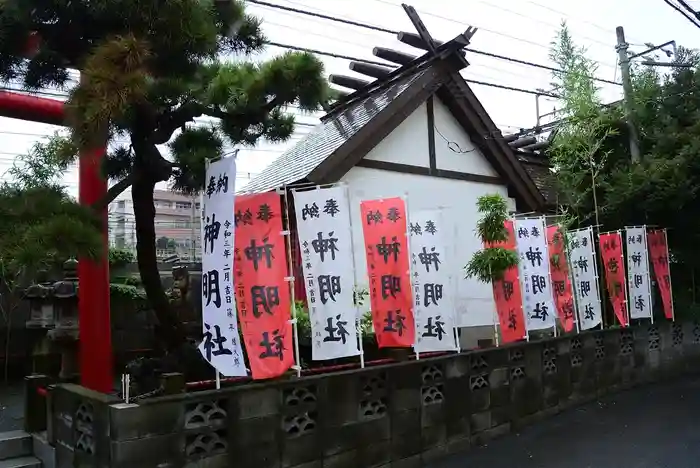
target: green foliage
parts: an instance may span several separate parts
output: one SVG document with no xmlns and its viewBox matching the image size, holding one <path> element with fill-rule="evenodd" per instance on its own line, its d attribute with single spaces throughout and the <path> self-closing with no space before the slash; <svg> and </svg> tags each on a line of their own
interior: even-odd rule
<svg viewBox="0 0 700 468">
<path fill-rule="evenodd" d="M 577 219 L 579 223 L 593 223 L 599 213 L 597 197 L 601 180 L 615 164 L 611 155 L 617 149 L 622 148 L 622 155 L 628 154 L 620 144 L 620 129 L 623 125 L 620 111 L 614 107 L 603 107 L 598 96 L 598 88 L 593 78 L 598 65 L 585 56 L 585 49 L 576 46 L 564 22 L 561 29 L 552 45 L 550 57 L 563 72 L 553 72 L 553 91 L 561 96 L 559 117 L 565 120 L 556 128 L 549 152 L 549 158 L 556 172 L 556 186 L 562 204 L 566 206 L 568 215 Z"/>
<path fill-rule="evenodd" d="M 30 183 L 29 188 L 19 185 L 5 183 L 0 189 L 0 260 L 3 270 L 14 274 L 22 270 L 32 270 L 51 266 L 58 260 L 73 257 L 98 258 L 101 249 L 100 222 L 91 211 L 80 206 L 68 196 L 63 188 L 55 186 L 42 186 L 37 183 Z"/>
<path fill-rule="evenodd" d="M 75 159 L 76 152 L 69 139 L 57 132 L 46 142 L 37 142 L 28 153 L 19 155 L 15 160 L 12 167 L 8 170 L 8 174 L 13 182 L 13 186 L 25 189 L 59 184 L 62 175 Z"/>
<path fill-rule="evenodd" d="M 633 67 L 632 117 L 639 130 L 642 163 L 631 164 L 628 137 L 622 112 L 618 105 L 602 106 L 591 73 L 597 65 L 585 57 L 585 50 L 574 46 L 565 24 L 552 47 L 552 58 L 565 73 L 554 73 L 556 91 L 564 97 L 561 102 L 564 121 L 557 129 L 549 155 L 556 169 L 560 195 L 568 209 L 567 213 L 580 224 L 592 224 L 596 219 L 602 230 L 615 229 L 628 225 L 650 224 L 671 228 L 669 236 L 674 248 L 693 252 L 700 238 L 693 233 L 699 232 L 697 222 L 700 182 L 700 125 L 697 117 L 700 113 L 698 54 L 679 47 L 676 62 L 694 64 L 695 68 L 672 68 L 670 73 L 663 75 L 654 67 Z"/>
<path fill-rule="evenodd" d="M 109 260 L 110 270 L 116 270 L 121 269 L 135 261 L 133 253 L 127 250 L 114 248 L 109 248 Z"/>
<path fill-rule="evenodd" d="M 497 245 L 508 240 L 508 232 L 504 224 L 509 217 L 507 203 L 503 197 L 497 194 L 480 196 L 477 202 L 477 207 L 481 217 L 477 224 L 477 233 L 486 247 L 474 254 L 465 268 L 466 278 L 475 278 L 486 283 L 501 279 L 508 269 L 518 264 L 518 257 L 516 253 Z"/>
<path fill-rule="evenodd" d="M 67 104 L 71 143 L 55 150 L 57 162 L 73 160 L 79 148 L 90 150 L 116 138 L 130 138 L 131 145 L 108 152 L 103 168 L 108 178 L 118 180 L 106 201 L 111 201 L 131 185 L 141 278 L 161 324 L 159 330 L 172 349 L 185 335 L 170 312 L 157 269 L 156 240 L 153 225 L 153 189 L 158 182 L 169 182 L 174 189 L 190 194 L 203 190 L 206 160 L 222 156 L 225 146 L 254 145 L 262 138 L 277 142 L 287 140 L 294 130 L 294 117 L 286 111 L 293 104 L 304 110 L 316 110 L 331 98 L 320 60 L 308 53 L 288 52 L 263 63 L 254 63 L 245 57 L 262 49 L 265 42 L 259 19 L 246 14 L 243 0 L 101 0 L 81 1 L 49 0 L 3 0 L 0 4 L 0 79 L 21 79 L 28 89 L 67 84 L 69 67 L 82 70 L 80 84 L 72 90 Z M 27 40 L 36 32 L 40 38 L 36 52 L 25 61 Z M 195 126 L 194 119 L 204 116 L 213 118 L 211 126 Z M 166 159 L 157 147 L 169 143 L 172 158 Z"/>
<path fill-rule="evenodd" d="M 159 238 L 158 238 L 156 242 L 156 247 L 163 250 L 170 249 L 174 249 L 176 246 L 176 242 L 174 239 L 166 237 L 167 236 L 163 236 Z"/>
<path fill-rule="evenodd" d="M 585 51 L 575 47 L 566 29 L 562 31 L 553 45 L 552 56 L 564 73 L 554 75 L 558 91 L 564 98 L 561 103 L 566 120 L 557 130 L 549 155 L 556 168 L 561 200 L 569 206 L 563 212 L 580 224 L 598 224 L 601 230 L 619 229 L 627 225 L 651 225 L 668 228 L 669 246 L 674 264 L 674 286 L 685 283 L 688 287 L 674 287 L 674 300 L 680 304 L 694 301 L 694 280 L 690 278 L 700 262 L 697 245 L 700 241 L 700 100 L 700 59 L 698 53 L 679 47 L 673 61 L 692 65 L 689 67 L 669 67 L 662 69 L 638 65 L 632 68 L 631 116 L 640 136 L 641 162 L 631 163 L 627 129 L 619 104 L 602 105 L 589 74 L 596 64 L 585 58 Z M 687 273 L 689 278 L 678 277 L 679 272 Z"/>
<path fill-rule="evenodd" d="M 508 208 L 506 200 L 500 195 L 496 194 L 480 196 L 477 201 L 477 210 L 482 215 L 480 219 L 477 223 L 477 232 L 482 242 L 493 243 L 505 242 L 508 238 L 508 233 L 504 224 L 508 217 Z"/>
<path fill-rule="evenodd" d="M 298 332 L 300 337 L 308 339 L 311 337 L 311 322 L 307 303 L 304 301 L 297 300 L 294 306 L 297 320 Z M 374 331 L 371 311 L 368 310 L 363 313 L 359 326 L 360 331 L 363 337 L 374 336 Z M 368 295 L 368 290 L 361 288 L 354 291 L 354 300 L 355 306 L 362 308 Z"/>
<path fill-rule="evenodd" d="M 143 289 L 136 286 L 126 284 L 118 283 L 110 283 L 110 297 L 113 299 L 128 301 L 143 301 L 147 298 Z"/>
</svg>

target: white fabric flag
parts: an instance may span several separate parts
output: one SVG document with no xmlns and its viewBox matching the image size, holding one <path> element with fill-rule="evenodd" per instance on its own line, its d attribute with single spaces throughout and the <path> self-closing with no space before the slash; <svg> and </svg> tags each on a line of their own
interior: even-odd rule
<svg viewBox="0 0 700 468">
<path fill-rule="evenodd" d="M 202 200 L 202 301 L 203 339 L 199 346 L 201 354 L 218 372 L 227 377 L 246 376 L 247 372 L 243 357 L 233 294 L 233 271 L 234 227 L 233 221 L 235 192 L 236 165 L 234 156 L 220 160 L 211 164 L 206 171 L 206 185 Z"/>
<path fill-rule="evenodd" d="M 326 360 L 359 355 L 357 328 L 357 309 L 354 303 L 354 272 L 350 214 L 348 196 L 346 187 L 336 186 L 335 187 L 295 192 L 294 197 L 297 226 L 312 333 L 312 360 Z"/>
<path fill-rule="evenodd" d="M 588 330 L 601 324 L 602 317 L 597 275 L 595 245 L 593 241 L 593 234 L 591 226 L 583 229 L 567 231 L 567 243 L 569 255 L 569 263 L 573 278 L 573 284 L 579 330 Z"/>
<path fill-rule="evenodd" d="M 517 252 L 519 257 L 519 270 L 522 286 L 523 312 L 525 316 L 527 330 L 540 330 L 554 327 L 556 322 L 556 311 L 553 300 L 549 267 L 550 263 L 546 235 L 546 227 L 544 217 L 524 219 L 516 219 L 514 225 Z"/>
<path fill-rule="evenodd" d="M 451 260 L 447 255 L 447 243 L 450 238 L 450 229 L 441 210 L 409 211 L 409 223 L 411 266 L 414 306 L 414 316 L 416 331 L 416 341 L 414 348 L 416 352 L 447 351 L 458 350 L 454 332 L 455 322 L 456 289 L 451 277 Z"/>
<path fill-rule="evenodd" d="M 629 296 L 628 296 L 630 316 L 632 319 L 647 318 L 652 318 L 652 313 L 651 294 L 646 227 L 625 227 L 627 262 L 627 277 Z"/>
</svg>

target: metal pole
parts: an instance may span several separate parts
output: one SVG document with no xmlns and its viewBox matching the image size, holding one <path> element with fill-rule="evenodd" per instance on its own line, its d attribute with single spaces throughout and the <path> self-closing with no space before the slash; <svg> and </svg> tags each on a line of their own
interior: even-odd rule
<svg viewBox="0 0 700 468">
<path fill-rule="evenodd" d="M 646 258 L 646 275 L 647 293 L 649 304 L 651 319 L 651 323 L 654 324 L 654 315 L 653 300 L 651 284 L 651 277 L 652 275 L 650 265 L 651 265 L 650 258 L 650 254 L 648 246 L 647 235 L 647 228 L 646 224 L 643 228 L 644 237 L 643 242 L 647 253 Z"/>
<path fill-rule="evenodd" d="M 618 234 L 620 238 L 621 249 L 620 256 L 620 265 L 624 270 L 624 278 L 626 283 L 626 287 L 624 288 L 625 296 L 625 306 L 627 314 L 627 327 L 631 326 L 631 306 L 630 299 L 631 292 L 630 287 L 631 287 L 628 276 L 629 272 L 625 261 L 623 248 L 623 244 L 626 245 L 626 230 L 625 232 L 625 236 L 622 235 L 623 230 L 617 230 Z"/>
<path fill-rule="evenodd" d="M 631 159 L 633 163 L 638 163 L 641 159 L 639 144 L 639 139 L 637 131 L 632 120 L 632 107 L 631 103 L 632 95 L 632 85 L 630 73 L 630 59 L 627 52 L 628 46 L 625 39 L 624 30 L 622 26 L 616 27 L 617 42 L 616 49 L 618 53 L 618 61 L 620 66 L 624 97 L 623 101 L 626 115 L 626 122 L 630 135 L 630 149 Z"/>
<path fill-rule="evenodd" d="M 196 250 L 195 252 L 196 245 L 195 247 L 196 231 L 195 223 L 196 217 L 196 202 L 197 196 L 193 196 L 191 202 L 191 229 L 190 252 L 190 261 L 193 262 L 195 261 L 195 256 Z"/>
<path fill-rule="evenodd" d="M 498 347 L 500 346 L 499 333 L 499 327 L 500 319 L 498 313 L 498 306 L 499 305 L 495 304 L 493 321 L 494 319 L 494 336 L 495 346 Z M 491 278 L 492 290 L 494 287 L 492 272 L 491 267 L 489 264 L 489 275 Z M 495 300 L 495 293 L 494 298 Z"/>
<path fill-rule="evenodd" d="M 670 270 L 669 251 L 668 246 L 667 229 L 663 229 L 664 238 L 665 242 L 666 250 L 666 259 L 668 267 L 669 279 L 669 292 L 671 303 L 672 321 L 675 322 L 675 307 L 673 301 L 673 292 L 671 279 Z"/>
<path fill-rule="evenodd" d="M 285 237 L 287 254 L 288 269 L 289 275 L 286 279 L 290 290 L 290 297 L 292 305 L 292 317 L 290 321 L 293 328 L 293 333 L 295 364 L 293 367 L 297 374 L 297 378 L 301 376 L 301 365 L 299 345 L 297 311 L 295 293 L 295 274 L 293 265 L 292 246 L 292 240 L 291 223 L 289 205 L 289 189 L 285 184 L 282 188 L 284 199 L 284 207 L 287 225 L 283 227 L 282 235 Z"/>
<path fill-rule="evenodd" d="M 565 260 L 567 263 L 567 275 L 570 283 L 572 294 L 572 304 L 574 311 L 574 320 L 577 334 L 580 333 L 580 326 L 579 305 L 577 295 L 575 279 L 573 271 L 569 245 L 569 235 L 570 231 L 568 229 L 564 232 L 559 224 L 560 241 L 563 243 L 563 249 Z M 596 272 L 597 291 L 599 289 L 599 285 Z M 595 250 L 595 244 L 591 243 L 592 248 Z M 593 264 L 595 268 L 595 257 Z"/>
<path fill-rule="evenodd" d="M 409 269 L 407 273 L 409 278 L 413 279 L 413 264 L 411 256 L 410 224 L 409 211 L 409 193 L 405 191 L 402 197 L 404 203 L 406 226 L 405 237 L 406 235 L 406 247 L 409 257 Z M 410 311 L 414 320 L 414 342 L 413 347 L 416 360 L 420 360 L 420 353 L 416 346 L 418 337 L 420 332 L 416 315 L 415 310 L 412 281 L 410 281 L 411 287 L 410 292 L 411 296 L 411 307 Z"/>
<path fill-rule="evenodd" d="M 364 347 L 363 341 L 362 320 L 364 315 L 357 301 L 359 297 L 359 288 L 356 274 L 357 270 L 355 254 L 354 234 L 353 227 L 349 185 L 343 184 L 346 197 L 346 208 L 348 211 L 349 224 L 350 230 L 350 239 L 353 275 L 354 293 L 353 295 L 356 318 L 355 322 L 357 331 L 358 348 L 360 355 L 360 360 L 361 368 L 365 368 Z"/>
</svg>

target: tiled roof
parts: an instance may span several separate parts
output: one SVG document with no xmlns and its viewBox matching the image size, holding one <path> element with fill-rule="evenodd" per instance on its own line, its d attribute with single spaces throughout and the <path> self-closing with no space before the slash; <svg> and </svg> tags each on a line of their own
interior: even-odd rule
<svg viewBox="0 0 700 468">
<path fill-rule="evenodd" d="M 322 122 L 296 145 L 286 151 L 240 190 L 246 192 L 266 192 L 304 179 L 317 167 L 336 151 L 380 112 L 385 109 L 392 100 L 408 89 L 410 85 L 423 75 L 427 71 L 422 71 L 398 81 L 393 85 L 371 94 L 366 98 L 337 111 L 332 117 Z"/>
<path fill-rule="evenodd" d="M 551 171 L 549 163 L 546 157 L 541 155 L 537 155 L 530 153 L 516 152 L 518 159 L 539 190 L 542 194 L 548 204 L 555 204 L 557 200 L 554 175 Z"/>
</svg>

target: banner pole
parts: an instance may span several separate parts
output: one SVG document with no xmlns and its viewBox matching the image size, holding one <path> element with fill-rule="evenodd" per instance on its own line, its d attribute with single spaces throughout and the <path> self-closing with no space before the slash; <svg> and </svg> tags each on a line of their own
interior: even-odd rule
<svg viewBox="0 0 700 468">
<path fill-rule="evenodd" d="M 355 254 L 352 216 L 349 187 L 350 186 L 344 185 L 344 189 L 346 197 L 346 204 L 348 212 L 350 231 L 351 246 L 354 290 L 353 299 L 356 318 L 355 316 L 356 329 L 361 368 L 365 368 L 365 363 L 363 343 L 362 322 L 363 314 L 358 303 L 358 284 L 356 275 L 357 273 Z"/>
<path fill-rule="evenodd" d="M 624 257 L 623 244 L 626 246 L 626 237 L 623 237 L 621 230 L 616 231 L 620 237 L 621 245 L 621 252 L 620 263 L 625 270 L 623 276 L 626 283 L 626 287 L 624 288 L 625 294 L 625 306 L 627 314 L 627 326 L 629 327 L 631 324 L 631 310 L 629 298 L 629 282 L 627 276 L 628 272 Z"/>
<path fill-rule="evenodd" d="M 525 288 L 523 282 L 523 276 L 520 269 L 520 261 L 518 267 L 518 280 L 520 285 L 521 293 L 521 306 L 520 304 L 523 320 L 524 320 L 525 334 L 524 338 L 529 343 L 530 339 L 528 324 L 528 319 L 527 314 L 524 308 L 524 296 Z M 518 254 L 517 239 L 517 232 L 516 217 L 513 215 L 511 215 L 511 219 L 513 227 L 513 238 L 516 255 Z"/>
<path fill-rule="evenodd" d="M 580 320 L 579 309 L 575 279 L 573 275 L 573 271 L 569 246 L 569 231 L 563 232 L 560 228 L 559 232 L 560 236 L 560 240 L 563 244 L 563 250 L 565 259 L 567 263 L 567 270 L 572 292 L 572 304 L 574 311 L 574 321 L 577 334 L 580 333 Z M 591 248 L 595 249 L 595 245 L 593 243 Z M 598 281 L 597 276 L 596 272 L 596 281 Z"/>
<path fill-rule="evenodd" d="M 654 314 L 653 301 L 651 287 L 651 277 L 652 275 L 650 270 L 649 251 L 647 239 L 647 225 L 641 226 L 644 236 L 643 243 L 646 253 L 646 263 L 647 267 L 646 269 L 647 285 L 647 289 L 649 305 L 651 321 L 652 325 L 654 322 Z"/>
<path fill-rule="evenodd" d="M 592 251 L 590 255 L 593 264 L 595 279 L 597 287 L 596 290 L 598 303 L 601 313 L 601 330 L 604 330 L 604 310 L 603 301 L 601 299 L 601 281 L 600 272 L 598 266 L 598 256 L 596 252 L 600 249 L 600 241 L 599 237 L 597 244 L 594 240 L 593 228 L 591 228 L 588 234 L 591 245 Z M 602 278 L 603 287 L 605 287 L 605 278 Z M 600 257 L 602 262 L 602 249 L 601 251 Z"/>
<path fill-rule="evenodd" d="M 554 338 L 558 338 L 558 322 L 561 321 L 558 315 L 558 302 L 554 295 L 554 286 L 552 281 L 551 262 L 551 255 L 549 249 L 550 247 L 547 241 L 547 227 L 546 218 L 543 216 L 539 217 L 542 221 L 542 234 L 545 239 L 545 243 L 546 253 L 545 257 L 548 264 L 548 275 L 552 304 L 555 309 L 553 312 L 555 315 L 553 331 Z"/>
<path fill-rule="evenodd" d="M 498 332 L 499 324 L 498 307 L 496 303 L 494 310 L 493 317 L 494 323 L 493 321 L 494 329 L 494 338 L 495 346 L 498 347 L 500 346 L 499 331 Z M 494 288 L 494 286 L 491 267 L 489 264 L 489 276 L 491 277 L 492 291 Z M 494 292 L 494 299 L 495 297 L 495 290 Z"/>
<path fill-rule="evenodd" d="M 288 274 L 287 280 L 290 288 L 290 297 L 292 305 L 291 309 L 292 317 L 290 321 L 292 325 L 293 333 L 295 364 L 294 368 L 296 371 L 297 377 L 301 377 L 301 368 L 299 344 L 298 328 L 297 311 L 295 293 L 295 282 L 292 253 L 291 224 L 289 205 L 289 191 L 286 185 L 282 187 L 284 199 L 284 203 L 285 215 L 287 223 L 286 228 L 281 234 L 285 237 L 287 250 Z"/>
<path fill-rule="evenodd" d="M 671 277 L 670 270 L 670 264 L 668 243 L 667 232 L 667 228 L 663 228 L 663 233 L 666 249 L 666 260 L 668 268 L 669 288 L 670 303 L 671 307 L 672 317 L 672 321 L 675 322 L 675 307 L 673 299 L 673 293 Z"/>
<path fill-rule="evenodd" d="M 413 346 L 416 360 L 420 360 L 420 354 L 416 346 L 418 334 L 420 333 L 417 318 L 415 314 L 415 300 L 413 294 L 413 261 L 411 255 L 412 250 L 411 250 L 410 227 L 408 192 L 404 192 L 402 198 L 404 202 L 406 223 L 406 229 L 405 233 L 407 246 L 406 247 L 409 259 L 409 266 L 408 275 L 411 280 L 410 283 L 410 291 L 411 307 L 410 311 L 413 317 L 414 323 L 414 333 L 415 339 Z"/>
</svg>

